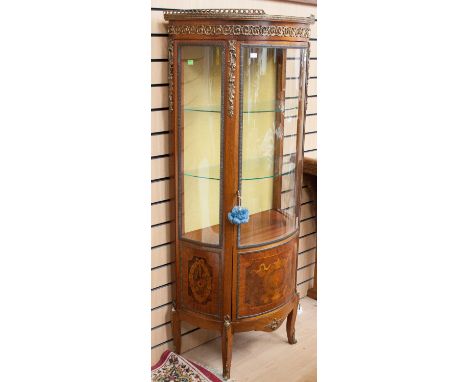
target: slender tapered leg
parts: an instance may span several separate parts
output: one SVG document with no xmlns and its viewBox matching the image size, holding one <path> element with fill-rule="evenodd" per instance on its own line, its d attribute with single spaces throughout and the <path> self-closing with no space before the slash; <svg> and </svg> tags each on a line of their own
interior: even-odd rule
<svg viewBox="0 0 468 382">
<path fill-rule="evenodd" d="M 296 294 L 296 302 L 292 311 L 288 314 L 287 319 L 287 323 L 286 327 L 288 339 L 289 344 L 293 344 L 297 343 L 297 341 L 295 337 L 295 323 L 297 315 L 298 306 L 299 300 L 298 296 Z"/>
<path fill-rule="evenodd" d="M 222 337 L 222 346 L 223 368 L 223 376 L 226 380 L 230 378 L 230 371 L 232 356 L 232 339 L 233 337 L 232 328 L 229 316 L 226 316 L 224 323 Z"/>
<path fill-rule="evenodd" d="M 172 317 L 171 315 L 172 327 L 173 341 L 176 353 L 179 354 L 181 353 L 181 334 L 180 321 L 178 313 L 173 307 L 172 309 Z"/>
</svg>

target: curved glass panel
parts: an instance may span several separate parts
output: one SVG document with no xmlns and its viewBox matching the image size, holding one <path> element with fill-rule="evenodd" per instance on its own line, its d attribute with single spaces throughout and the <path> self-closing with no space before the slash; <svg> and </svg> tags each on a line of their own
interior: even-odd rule
<svg viewBox="0 0 468 382">
<path fill-rule="evenodd" d="M 180 173 L 179 182 L 181 206 L 180 215 L 181 237 L 211 245 L 220 245 L 220 201 L 222 165 L 221 161 L 222 133 L 222 82 L 223 50 L 221 46 L 206 45 L 202 46 L 185 45 L 180 47 L 179 54 L 180 101 L 179 120 Z"/>
<path fill-rule="evenodd" d="M 296 197 L 297 134 L 302 134 L 303 119 L 297 116 L 303 112 L 304 83 L 305 57 L 305 49 L 291 48 L 243 46 L 241 54 L 241 92 L 242 96 L 241 115 L 240 182 L 242 206 L 249 209 L 250 218 L 248 223 L 240 225 L 239 247 L 248 246 L 275 241 L 292 233 L 298 228 Z"/>
</svg>

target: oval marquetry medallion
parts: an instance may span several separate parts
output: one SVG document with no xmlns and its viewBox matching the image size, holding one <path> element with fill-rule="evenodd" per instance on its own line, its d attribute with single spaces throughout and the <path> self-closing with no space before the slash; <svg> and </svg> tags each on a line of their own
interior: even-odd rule
<svg viewBox="0 0 468 382">
<path fill-rule="evenodd" d="M 197 257 L 193 257 L 189 264 L 189 287 L 193 298 L 199 303 L 203 304 L 207 302 L 211 294 L 212 286 L 212 273 L 211 268 L 204 258 Z"/>
</svg>

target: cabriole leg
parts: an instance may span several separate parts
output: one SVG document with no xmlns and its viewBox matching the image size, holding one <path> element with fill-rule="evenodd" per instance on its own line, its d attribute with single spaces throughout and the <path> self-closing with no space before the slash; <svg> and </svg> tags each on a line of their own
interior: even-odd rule
<svg viewBox="0 0 468 382">
<path fill-rule="evenodd" d="M 288 339 L 289 344 L 293 344 L 297 343 L 297 341 L 295 337 L 295 323 L 297 315 L 298 306 L 299 300 L 298 296 L 296 294 L 296 302 L 294 305 L 294 307 L 287 317 L 287 323 L 286 327 Z"/>
<path fill-rule="evenodd" d="M 233 337 L 232 328 L 229 316 L 226 316 L 224 323 L 222 337 L 222 346 L 223 368 L 223 376 L 226 380 L 230 378 L 230 371 L 232 356 L 232 339 Z"/>
<path fill-rule="evenodd" d="M 173 341 L 176 353 L 179 354 L 181 353 L 181 336 L 180 319 L 178 313 L 173 306 L 172 311 L 171 319 L 172 323 L 172 327 Z"/>
</svg>

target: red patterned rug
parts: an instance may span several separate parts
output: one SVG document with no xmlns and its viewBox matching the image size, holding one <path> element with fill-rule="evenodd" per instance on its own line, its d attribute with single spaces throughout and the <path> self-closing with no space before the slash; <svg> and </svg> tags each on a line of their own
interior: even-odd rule
<svg viewBox="0 0 468 382">
<path fill-rule="evenodd" d="M 166 350 L 162 355 L 158 363 L 151 368 L 152 382 L 223 382 L 221 379 L 203 367 L 178 355 L 170 350 Z"/>
</svg>

